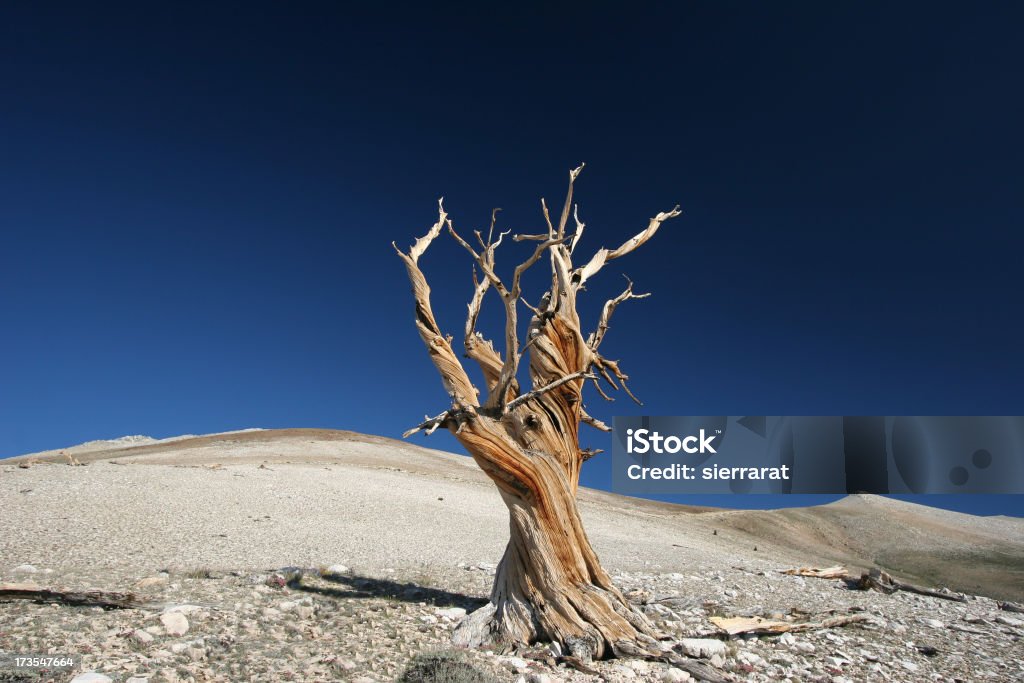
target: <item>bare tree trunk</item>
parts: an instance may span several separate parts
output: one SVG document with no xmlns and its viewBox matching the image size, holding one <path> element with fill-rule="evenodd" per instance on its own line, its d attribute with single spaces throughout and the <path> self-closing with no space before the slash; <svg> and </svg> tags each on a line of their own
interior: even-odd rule
<svg viewBox="0 0 1024 683">
<path fill-rule="evenodd" d="M 582 527 L 574 498 L 569 490 L 567 481 L 554 467 L 539 496 L 522 497 L 502 494 L 510 513 L 510 540 L 497 570 L 489 606 L 471 615 L 456 633 L 456 643 L 469 646 L 491 645 L 508 647 L 544 640 L 560 643 L 566 653 L 584 660 L 636 646 L 642 635 L 645 645 L 652 645 L 657 634 L 646 618 L 629 605 L 601 566 Z"/>
<path fill-rule="evenodd" d="M 467 617 L 456 633 L 456 641 L 467 646 L 493 645 L 504 649 L 545 640 L 559 643 L 566 653 L 584 660 L 615 654 L 658 654 L 653 641 L 659 635 L 649 621 L 626 601 L 601 565 L 585 533 L 576 502 L 580 468 L 592 453 L 579 448 L 579 423 L 609 429 L 583 411 L 582 388 L 587 380 L 597 385 L 599 375 L 614 387 L 628 379 L 616 362 L 603 358 L 598 351 L 616 306 L 634 295 L 631 282 L 624 293 L 606 303 L 595 331 L 584 340 L 576 307 L 576 296 L 585 282 L 610 260 L 628 253 L 651 237 L 664 220 L 678 215 L 678 209 L 657 215 L 646 229 L 615 250 L 601 249 L 584 267 L 572 268 L 571 256 L 584 228 L 573 210 L 577 231 L 568 237 L 564 229 L 570 214 L 573 182 L 583 167 L 570 172 L 569 192 L 557 227 L 552 224 L 542 201 L 548 234 L 514 237 L 516 241 L 538 242 L 532 256 L 516 268 L 510 286 L 495 273 L 495 251 L 507 233 L 494 237 L 494 215 L 487 240 L 477 231 L 480 252 L 457 234 L 442 208 L 437 224 L 406 253 L 398 251 L 406 264 L 416 300 L 417 326 L 453 403 L 449 409 L 406 433 L 448 428 L 497 486 L 510 513 L 510 540 L 497 571 L 489 605 Z M 477 362 L 487 383 L 488 397 L 483 401 L 433 317 L 427 283 L 417 264 L 419 258 L 444 227 L 472 256 L 484 277 L 475 281 L 464 338 L 465 356 Z M 551 259 L 552 285 L 533 312 L 522 348 L 517 340 L 521 274 L 546 254 Z M 492 287 L 504 303 L 506 320 L 504 357 L 474 329 L 482 300 Z M 532 390 L 522 393 L 518 379 L 519 363 L 527 353 Z"/>
</svg>

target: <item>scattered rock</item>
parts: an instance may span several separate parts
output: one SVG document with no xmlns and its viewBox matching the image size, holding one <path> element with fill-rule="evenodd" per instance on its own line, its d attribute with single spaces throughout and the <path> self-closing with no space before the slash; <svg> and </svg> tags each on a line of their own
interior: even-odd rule
<svg viewBox="0 0 1024 683">
<path fill-rule="evenodd" d="M 545 673 L 532 673 L 527 679 L 528 683 L 562 683 L 562 679 Z"/>
<path fill-rule="evenodd" d="M 78 675 L 71 679 L 70 683 L 113 683 L 113 679 L 103 674 L 97 672 L 89 671 Z"/>
<path fill-rule="evenodd" d="M 143 644 L 147 644 L 153 642 L 154 638 L 154 635 L 145 630 L 138 629 L 132 632 L 131 637 L 136 642 Z"/>
<path fill-rule="evenodd" d="M 17 574 L 35 574 L 40 571 L 34 566 L 30 564 L 23 564 L 13 568 L 12 573 Z"/>
<path fill-rule="evenodd" d="M 205 608 L 199 605 L 187 604 L 182 604 L 166 607 L 162 612 L 162 614 L 171 614 L 175 613 L 186 614 L 191 614 L 203 611 Z"/>
<path fill-rule="evenodd" d="M 712 639 L 682 638 L 678 643 L 680 649 L 686 654 L 692 657 L 705 658 L 710 658 L 716 655 L 724 656 L 727 651 L 726 645 L 722 640 Z"/>
<path fill-rule="evenodd" d="M 453 621 L 459 620 L 466 616 L 466 610 L 458 607 L 451 607 L 453 608 L 441 609 L 436 611 L 437 616 Z"/>
<path fill-rule="evenodd" d="M 528 667 L 528 662 L 524 659 L 517 657 L 506 656 L 500 658 L 500 661 L 510 669 L 515 672 L 522 673 L 526 671 Z"/>
<path fill-rule="evenodd" d="M 135 583 L 135 589 L 143 589 L 155 586 L 164 585 L 168 583 L 168 575 L 164 574 L 145 578 Z"/>
<path fill-rule="evenodd" d="M 664 683 L 685 683 L 691 680 L 691 675 L 687 672 L 681 670 L 677 668 L 670 668 L 661 674 L 661 681 Z"/>
<path fill-rule="evenodd" d="M 180 612 L 166 612 L 160 616 L 160 620 L 169 636 L 181 636 L 188 632 L 189 628 L 189 623 L 185 615 Z"/>
<path fill-rule="evenodd" d="M 636 673 L 632 668 L 619 664 L 610 666 L 610 673 L 612 673 L 615 680 L 630 680 L 635 679 Z"/>
</svg>

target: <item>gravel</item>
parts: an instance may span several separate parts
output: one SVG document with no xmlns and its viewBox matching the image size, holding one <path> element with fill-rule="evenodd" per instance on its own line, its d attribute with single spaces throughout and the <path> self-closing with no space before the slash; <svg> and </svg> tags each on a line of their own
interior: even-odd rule
<svg viewBox="0 0 1024 683">
<path fill-rule="evenodd" d="M 450 648 L 450 634 L 462 617 L 484 604 L 507 536 L 507 514 L 493 486 L 465 459 L 387 442 L 298 438 L 249 440 L 234 442 L 147 446 L 120 449 L 131 455 L 78 467 L 62 464 L 0 465 L 0 581 L 37 582 L 40 586 L 135 591 L 149 609 L 111 610 L 17 602 L 0 604 L 0 651 L 73 654 L 82 660 L 75 680 L 220 681 L 392 681 L 415 655 Z M 993 598 L 973 596 L 962 603 L 903 593 L 889 595 L 853 590 L 842 581 L 782 575 L 782 568 L 828 562 L 827 547 L 816 557 L 756 529 L 745 534 L 730 524 L 728 513 L 694 513 L 584 490 L 580 509 L 595 547 L 620 588 L 685 652 L 737 680 L 881 681 L 960 680 L 1012 681 L 1024 679 L 1024 621 L 1003 611 Z M 482 652 L 463 653 L 473 665 L 503 681 L 687 681 L 691 675 L 659 662 L 615 661 L 593 663 L 603 679 L 565 667 L 541 648 L 504 655 Z M 765 637 L 722 638 L 708 618 L 725 615 L 804 621 L 851 613 L 869 614 L 870 620 L 841 628 Z M 1020 543 L 1014 521 L 945 516 L 943 522 Z M 891 504 L 871 499 L 854 502 L 862 512 Z M 894 502 L 887 515 L 905 514 L 905 504 Z M 839 507 L 853 524 L 857 516 Z M 755 553 L 750 533 L 759 533 Z"/>
</svg>

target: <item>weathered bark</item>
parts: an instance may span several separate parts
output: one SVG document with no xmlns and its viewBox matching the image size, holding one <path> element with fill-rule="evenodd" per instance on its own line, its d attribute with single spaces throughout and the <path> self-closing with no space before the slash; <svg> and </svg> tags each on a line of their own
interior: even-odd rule
<svg viewBox="0 0 1024 683">
<path fill-rule="evenodd" d="M 595 453 L 580 448 L 579 427 L 581 422 L 606 430 L 607 426 L 585 413 L 582 402 L 583 383 L 602 377 L 614 387 L 628 379 L 617 363 L 597 353 L 615 306 L 636 296 L 630 288 L 606 304 L 593 334 L 584 339 L 575 300 L 584 283 L 610 260 L 625 255 L 651 238 L 663 221 L 678 215 L 678 209 L 655 216 L 646 229 L 615 250 L 601 249 L 583 268 L 573 268 L 572 254 L 584 229 L 574 210 L 576 233 L 567 237 L 565 229 L 572 208 L 572 187 L 582 167 L 570 172 L 569 193 L 557 226 L 551 223 L 545 203 L 541 202 L 549 232 L 541 235 L 514 236 L 515 241 L 537 242 L 531 257 L 517 267 L 509 285 L 495 271 L 495 251 L 507 233 L 494 234 L 494 215 L 488 237 L 475 233 L 480 251 L 457 233 L 442 207 L 438 222 L 406 253 L 398 250 L 407 267 L 416 302 L 416 324 L 453 403 L 449 409 L 406 433 L 448 428 L 498 488 L 510 514 L 510 540 L 496 574 L 490 605 L 469 616 L 455 635 L 458 642 L 474 646 L 488 644 L 508 648 L 541 640 L 559 642 L 565 653 L 583 660 L 622 653 L 655 655 L 653 625 L 624 599 L 600 563 L 583 529 L 576 501 L 581 464 Z M 465 355 L 479 365 L 486 384 L 486 398 L 472 384 L 451 347 L 451 338 L 442 334 L 432 314 L 429 289 L 417 261 L 443 228 L 474 257 L 474 293 L 470 302 L 464 341 Z M 552 270 L 551 287 L 532 311 L 525 344 L 520 345 L 517 331 L 522 274 L 547 254 Z M 484 297 L 492 288 L 502 300 L 506 316 L 504 356 L 474 328 Z M 521 392 L 518 379 L 520 361 L 527 355 L 532 390 Z"/>
<path fill-rule="evenodd" d="M 104 609 L 144 609 L 152 606 L 138 601 L 134 594 L 127 593 L 96 591 L 66 591 L 43 588 L 39 587 L 34 584 L 20 583 L 0 583 L 0 602 L 8 602 L 18 600 L 23 600 L 43 604 L 50 603 L 80 606 L 100 607 Z"/>
</svg>

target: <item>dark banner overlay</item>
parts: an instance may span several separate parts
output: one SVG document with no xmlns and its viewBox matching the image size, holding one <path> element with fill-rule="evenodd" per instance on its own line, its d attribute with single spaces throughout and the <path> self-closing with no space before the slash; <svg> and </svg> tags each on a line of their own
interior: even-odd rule
<svg viewBox="0 0 1024 683">
<path fill-rule="evenodd" d="M 645 416 L 614 418 L 612 459 L 614 491 L 625 494 L 746 493 L 877 493 L 937 493 L 1024 494 L 1024 417 L 1018 416 Z"/>
</svg>

